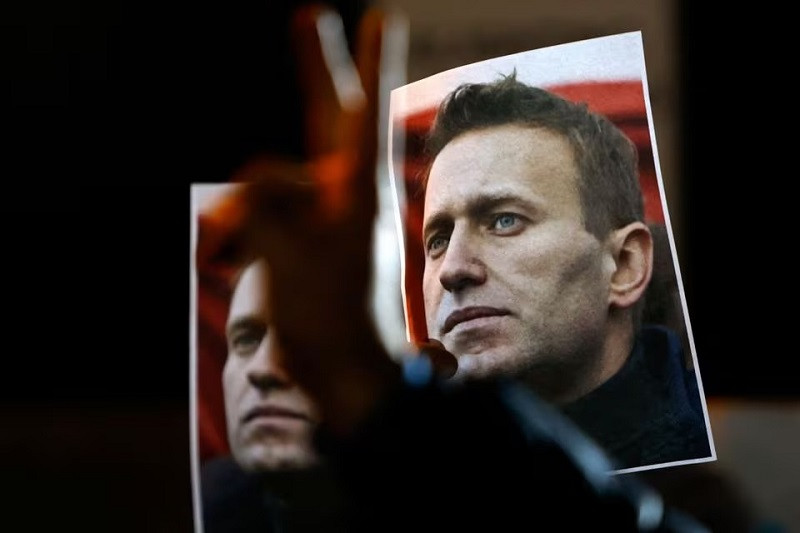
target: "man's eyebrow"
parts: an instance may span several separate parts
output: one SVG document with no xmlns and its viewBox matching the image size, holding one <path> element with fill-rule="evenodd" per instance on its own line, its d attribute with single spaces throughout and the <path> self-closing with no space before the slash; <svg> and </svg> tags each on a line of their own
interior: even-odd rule
<svg viewBox="0 0 800 533">
<path fill-rule="evenodd" d="M 514 194 L 509 192 L 499 192 L 497 193 L 490 193 L 482 194 L 469 201 L 467 209 L 470 216 L 480 216 L 491 212 L 501 206 L 514 203 L 525 207 L 529 209 L 536 209 L 535 204 L 528 200 L 521 198 L 518 194 Z"/>
<path fill-rule="evenodd" d="M 256 328 L 266 328 L 266 325 L 262 319 L 255 315 L 244 315 L 239 317 L 238 317 L 229 323 L 226 328 L 226 337 L 230 337 L 234 332 L 245 329 Z"/>
<path fill-rule="evenodd" d="M 435 231 L 452 225 L 452 217 L 443 211 L 440 211 L 431 216 L 425 223 L 422 231 L 423 241 L 424 242 L 429 234 Z"/>
</svg>

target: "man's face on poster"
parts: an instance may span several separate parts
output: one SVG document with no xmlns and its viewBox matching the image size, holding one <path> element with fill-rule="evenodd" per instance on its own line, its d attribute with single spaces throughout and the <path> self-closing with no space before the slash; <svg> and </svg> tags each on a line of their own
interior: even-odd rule
<svg viewBox="0 0 800 533">
<path fill-rule="evenodd" d="M 313 404 L 303 392 L 290 381 L 280 363 L 281 353 L 275 334 L 271 332 L 264 262 L 256 262 L 247 267 L 241 274 L 232 297 L 226 331 L 228 348 L 228 354 L 223 373 L 223 386 L 229 442 L 233 456 L 242 468 L 249 471 L 301 468 L 312 465 L 317 459 L 312 446 L 312 435 L 317 422 L 317 417 Z"/>
<path fill-rule="evenodd" d="M 608 287 L 614 264 L 604 245 L 584 227 L 578 186 L 579 172 L 571 145 L 565 136 L 543 128 L 503 125 L 474 130 L 460 135 L 446 145 L 433 162 L 427 183 L 423 224 L 423 240 L 426 255 L 423 288 L 429 337 L 439 339 L 459 360 L 459 376 L 478 377 L 516 374 L 540 370 L 558 376 L 568 375 L 588 357 L 593 357 L 601 350 L 608 307 Z"/>
</svg>

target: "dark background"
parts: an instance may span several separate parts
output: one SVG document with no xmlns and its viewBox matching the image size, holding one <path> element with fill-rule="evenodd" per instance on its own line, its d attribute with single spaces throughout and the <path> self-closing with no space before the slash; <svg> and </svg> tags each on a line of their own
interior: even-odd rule
<svg viewBox="0 0 800 533">
<path fill-rule="evenodd" d="M 0 379 L 0 467 L 5 521 L 31 531 L 55 526 L 86 531 L 191 531 L 189 435 L 189 183 L 214 180 L 228 163 L 199 161 L 196 155 L 222 138 L 200 135 L 197 128 L 225 115 L 196 97 L 199 63 L 185 77 L 176 62 L 187 51 L 196 60 L 209 50 L 201 37 L 232 38 L 239 33 L 230 27 L 217 33 L 184 28 L 176 22 L 191 9 L 82 3 L 56 6 L 34 3 L 0 18 L 0 92 L 1 169 L 0 215 L 4 317 Z M 757 90 L 776 83 L 767 70 L 751 62 L 742 78 L 743 58 L 752 50 L 753 40 L 742 39 L 742 26 L 754 27 L 750 13 L 705 14 L 700 4 L 683 1 L 677 9 L 681 105 L 680 139 L 685 247 L 681 269 L 707 396 L 770 400 L 795 396 L 799 390 L 788 365 L 793 352 L 782 344 L 774 299 L 789 299 L 786 277 L 776 267 L 789 261 L 782 245 L 791 241 L 777 234 L 776 206 L 766 190 L 778 190 L 790 169 L 776 170 L 771 165 L 782 153 L 769 140 L 778 102 L 765 102 Z M 248 130 L 253 125 L 233 119 L 224 128 Z M 203 85 L 207 95 L 218 85 Z"/>
</svg>

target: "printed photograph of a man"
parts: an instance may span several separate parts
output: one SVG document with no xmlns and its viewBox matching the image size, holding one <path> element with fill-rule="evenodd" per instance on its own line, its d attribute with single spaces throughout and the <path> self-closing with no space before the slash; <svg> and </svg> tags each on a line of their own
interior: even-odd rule
<svg viewBox="0 0 800 533">
<path fill-rule="evenodd" d="M 661 239 L 655 250 L 654 229 L 664 227 L 658 217 L 646 217 L 639 168 L 643 154 L 621 128 L 585 103 L 542 88 L 548 83 L 526 83 L 529 72 L 548 72 L 535 52 L 503 58 L 496 67 L 491 61 L 456 69 L 397 90 L 393 94 L 393 125 L 409 120 L 408 103 L 440 99 L 421 143 L 408 142 L 409 147 L 421 146 L 412 172 L 405 172 L 408 206 L 404 206 L 407 251 L 406 296 L 412 338 L 423 336 L 441 341 L 458 359 L 457 378 L 468 379 L 507 376 L 522 380 L 544 399 L 554 404 L 611 455 L 620 470 L 714 459 L 696 360 L 685 352 L 684 331 L 674 331 L 665 324 L 643 322 L 656 255 L 673 269 L 670 243 Z M 621 63 L 630 62 L 629 72 L 645 72 L 638 33 L 582 42 L 581 49 L 570 55 L 570 44 L 559 47 L 560 68 L 571 59 L 583 61 L 580 81 L 592 80 L 585 51 L 593 49 L 600 58 L 614 49 L 624 52 Z M 414 242 L 419 245 L 420 269 L 411 266 Z M 395 155 L 395 177 L 404 175 Z M 613 83 L 599 85 L 613 97 Z"/>
<path fill-rule="evenodd" d="M 280 346 L 274 334 L 270 334 L 271 324 L 267 289 L 264 282 L 268 275 L 266 263 L 261 259 L 246 264 L 232 275 L 230 305 L 224 331 L 227 348 L 221 379 L 228 451 L 215 450 L 216 456 L 204 461 L 201 469 L 202 509 L 205 531 L 240 531 L 260 528 L 264 531 L 273 531 L 290 524 L 301 524 L 305 512 L 304 503 L 288 497 L 268 496 L 267 486 L 260 476 L 273 472 L 304 469 L 311 471 L 319 462 L 311 438 L 320 419 L 313 401 L 294 383 L 280 363 Z M 210 421 L 200 421 L 213 428 L 204 428 L 206 432 L 214 428 Z"/>
</svg>

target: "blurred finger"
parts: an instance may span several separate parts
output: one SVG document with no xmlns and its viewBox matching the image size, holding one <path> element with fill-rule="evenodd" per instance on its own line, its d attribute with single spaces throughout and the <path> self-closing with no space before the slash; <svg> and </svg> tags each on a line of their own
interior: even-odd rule
<svg viewBox="0 0 800 533">
<path fill-rule="evenodd" d="M 345 218 L 347 214 L 357 212 L 362 223 L 371 224 L 375 201 L 374 173 L 376 152 L 374 135 L 364 137 L 362 132 L 375 130 L 378 125 L 362 126 L 369 107 L 357 66 L 350 54 L 342 18 L 331 10 L 317 6 L 298 9 L 293 28 L 298 58 L 300 82 L 305 94 L 307 147 L 312 164 L 311 171 L 319 188 L 319 213 L 321 223 L 335 223 Z"/>
<path fill-rule="evenodd" d="M 305 6 L 295 13 L 292 27 L 300 84 L 304 94 L 306 141 L 311 159 L 340 150 L 344 144 L 345 120 L 347 112 L 354 112 L 364 106 L 365 96 L 355 65 L 348 49 L 343 23 L 338 13 L 320 6 Z"/>
<path fill-rule="evenodd" d="M 377 136 L 380 93 L 381 63 L 385 17 L 380 10 L 372 8 L 363 15 L 359 23 L 355 53 L 355 60 L 359 78 L 362 86 L 365 100 L 360 112 L 352 124 L 349 141 L 354 143 L 362 149 L 362 155 L 366 155 L 369 160 L 374 161 L 373 153 L 364 154 L 363 149 L 367 148 L 373 151 L 377 146 Z"/>
<path fill-rule="evenodd" d="M 340 109 L 345 112 L 358 112 L 365 104 L 366 95 L 359 72 L 350 54 L 343 22 L 339 14 L 335 12 L 324 10 L 317 16 L 316 27 L 321 45 L 321 51 L 337 97 Z"/>
</svg>

